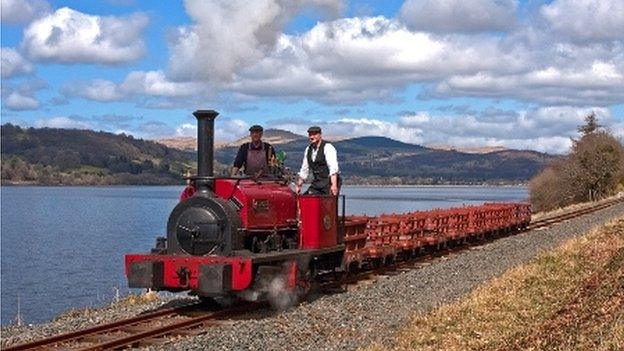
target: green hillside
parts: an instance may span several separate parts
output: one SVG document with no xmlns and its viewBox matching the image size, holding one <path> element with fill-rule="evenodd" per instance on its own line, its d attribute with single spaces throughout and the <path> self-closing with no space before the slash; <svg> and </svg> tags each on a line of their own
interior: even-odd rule
<svg viewBox="0 0 624 351">
<path fill-rule="evenodd" d="M 180 175 L 189 167 L 194 166 L 195 154 L 181 151 L 150 141 L 136 139 L 131 136 L 85 130 L 44 128 L 22 128 L 10 124 L 6 124 L 1 127 L 2 182 L 17 184 L 68 185 L 96 184 L 174 184 L 181 183 Z"/>
</svg>

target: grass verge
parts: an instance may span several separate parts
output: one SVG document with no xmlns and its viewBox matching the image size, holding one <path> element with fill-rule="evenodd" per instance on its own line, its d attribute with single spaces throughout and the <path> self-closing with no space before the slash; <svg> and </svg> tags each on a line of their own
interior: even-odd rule
<svg viewBox="0 0 624 351">
<path fill-rule="evenodd" d="M 443 306 L 425 315 L 415 316 L 406 328 L 398 333 L 395 349 L 402 350 L 624 350 L 624 216 L 582 237 L 572 239 L 553 251 L 542 254 L 532 263 L 511 269 L 503 275 L 476 289 L 472 293 L 455 303 Z"/>
</svg>

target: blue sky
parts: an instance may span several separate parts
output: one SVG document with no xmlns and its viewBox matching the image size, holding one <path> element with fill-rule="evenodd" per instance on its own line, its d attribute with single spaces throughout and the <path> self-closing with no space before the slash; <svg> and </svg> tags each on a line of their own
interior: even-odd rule
<svg viewBox="0 0 624 351">
<path fill-rule="evenodd" d="M 248 126 L 258 123 L 303 134 L 310 124 L 320 124 L 328 138 L 379 135 L 417 144 L 464 148 L 494 146 L 559 153 L 566 152 L 584 116 L 593 111 L 601 123 L 622 139 L 624 132 L 624 1 L 557 0 L 553 1 L 473 0 L 346 1 L 342 0 L 189 0 L 184 2 L 124 0 L 92 1 L 2 0 L 2 121 L 27 126 L 96 129 L 153 139 L 196 135 L 192 110 L 209 107 L 222 113 L 217 122 L 217 139 L 228 141 L 246 135 Z"/>
</svg>

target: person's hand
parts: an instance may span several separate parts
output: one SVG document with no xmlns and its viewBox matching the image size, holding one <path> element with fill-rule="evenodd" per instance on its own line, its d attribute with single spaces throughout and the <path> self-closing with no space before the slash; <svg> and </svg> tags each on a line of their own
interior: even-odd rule
<svg viewBox="0 0 624 351">
<path fill-rule="evenodd" d="M 331 194 L 335 196 L 337 196 L 339 192 L 338 190 L 338 186 L 336 184 L 332 184 L 331 187 Z"/>
</svg>

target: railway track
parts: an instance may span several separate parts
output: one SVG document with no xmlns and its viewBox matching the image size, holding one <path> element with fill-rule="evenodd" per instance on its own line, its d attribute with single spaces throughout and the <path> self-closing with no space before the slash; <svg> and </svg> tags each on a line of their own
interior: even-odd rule
<svg viewBox="0 0 624 351">
<path fill-rule="evenodd" d="M 7 347 L 5 351 L 32 350 L 102 350 L 146 346 L 160 344 L 167 342 L 167 338 L 202 334 L 209 327 L 223 324 L 224 320 L 233 318 L 261 308 L 265 305 L 257 302 L 238 305 L 231 308 L 210 312 L 200 309 L 200 303 L 165 309 L 122 320 L 77 331 L 58 335 L 23 344 Z M 442 257 L 447 257 L 467 249 L 475 247 L 474 243 L 460 245 L 440 251 L 433 252 L 410 259 L 404 260 L 388 265 L 348 275 L 338 282 L 330 282 L 322 286 L 323 288 L 336 287 L 347 290 L 350 286 L 381 276 L 395 274 L 399 272 L 424 266 Z M 624 201 L 624 199 L 614 199 L 599 204 L 548 217 L 533 222 L 523 231 L 528 231 L 542 228 L 603 209 Z"/>
<path fill-rule="evenodd" d="M 575 218 L 590 213 L 609 207 L 618 203 L 624 202 L 624 198 L 618 198 L 609 200 L 602 203 L 587 207 L 567 212 L 554 216 L 544 218 L 536 221 L 532 221 L 529 225 L 526 230 L 532 230 L 547 227 L 553 224 L 559 223 L 569 219 Z"/>
<path fill-rule="evenodd" d="M 204 311 L 199 303 L 173 308 L 165 309 L 131 318 L 97 326 L 73 332 L 57 335 L 32 342 L 4 348 L 5 351 L 31 350 L 103 350 L 145 346 L 161 344 L 167 342 L 167 338 L 178 336 L 186 336 L 202 334 L 209 327 L 222 324 L 223 320 L 230 319 L 261 308 L 264 304 L 258 303 L 247 303 L 235 306 L 231 308 L 210 312 Z"/>
</svg>

